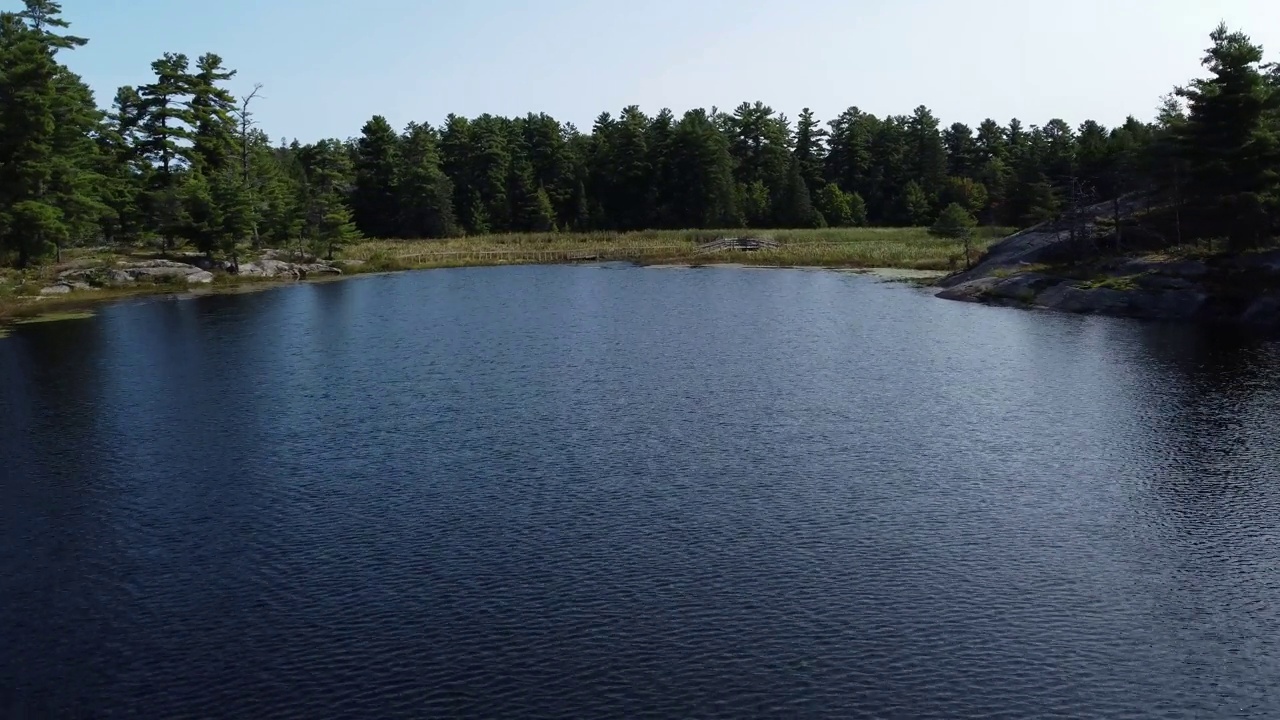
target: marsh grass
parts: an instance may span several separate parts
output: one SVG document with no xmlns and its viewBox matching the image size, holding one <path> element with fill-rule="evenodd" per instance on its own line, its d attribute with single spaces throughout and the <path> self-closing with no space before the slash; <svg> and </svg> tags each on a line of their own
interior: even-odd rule
<svg viewBox="0 0 1280 720">
<path fill-rule="evenodd" d="M 958 241 L 935 238 L 922 228 L 835 228 L 831 229 L 750 231 L 738 230 L 649 231 L 614 233 L 496 235 L 422 241 L 365 241 L 347 248 L 343 257 L 361 262 L 360 272 L 419 268 L 563 262 L 578 260 L 624 260 L 647 264 L 676 263 L 700 265 L 729 262 L 760 266 L 875 267 L 945 271 L 963 266 L 964 244 Z M 701 252 L 698 246 L 726 236 L 757 236 L 776 240 L 780 245 L 776 250 Z M 1007 232 L 1003 229 L 985 229 L 973 247 L 974 256 Z"/>
</svg>

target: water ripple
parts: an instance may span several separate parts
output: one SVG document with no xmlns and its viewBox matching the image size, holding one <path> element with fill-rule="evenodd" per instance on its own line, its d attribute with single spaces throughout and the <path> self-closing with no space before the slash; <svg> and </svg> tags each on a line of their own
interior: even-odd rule
<svg viewBox="0 0 1280 720">
<path fill-rule="evenodd" d="M 718 271 L 669 273 L 614 267 L 476 269 L 379 277 L 236 296 L 113 306 L 90 323 L 30 325 L 0 346 L 0 717 L 579 717 L 1182 718 L 1279 716 L 1280 450 L 1273 419 L 1280 408 L 1280 353 L 1274 345 L 1217 333 L 1109 320 L 1035 315 L 938 302 L 911 290 L 837 273 Z"/>
</svg>

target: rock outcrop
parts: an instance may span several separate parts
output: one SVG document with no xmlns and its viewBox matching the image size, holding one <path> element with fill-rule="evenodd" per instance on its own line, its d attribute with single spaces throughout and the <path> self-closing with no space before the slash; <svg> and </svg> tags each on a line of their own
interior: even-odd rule
<svg viewBox="0 0 1280 720">
<path fill-rule="evenodd" d="M 183 256 L 188 262 L 160 259 L 132 262 L 119 262 L 113 267 L 73 267 L 61 273 L 58 282 L 45 289 L 41 294 L 52 295 L 99 286 L 118 286 L 144 282 L 175 282 L 190 285 L 210 284 L 215 280 L 214 270 L 250 277 L 303 279 L 309 277 L 342 274 L 342 270 L 334 266 L 313 261 L 297 263 L 277 259 L 273 251 L 267 251 L 261 260 L 236 265 L 229 262 L 212 262 L 201 256 Z"/>
<path fill-rule="evenodd" d="M 333 266 L 314 262 L 308 263 L 294 263 L 283 261 L 269 257 L 265 257 L 257 261 L 239 264 L 237 273 L 242 276 L 272 278 L 288 277 L 296 279 L 303 279 L 310 276 L 341 275 L 342 271 L 338 268 Z"/>
<path fill-rule="evenodd" d="M 213 273 L 190 264 L 166 260 L 152 260 L 143 262 L 123 265 L 119 268 L 136 281 L 182 280 L 189 284 L 207 284 L 212 282 L 214 278 Z"/>
<path fill-rule="evenodd" d="M 1219 256 L 1204 260 L 1151 257 L 1117 258 L 1091 266 L 1086 280 L 1067 272 L 1057 276 L 1043 262 L 1055 253 L 1065 253 L 1061 248 L 1056 249 L 1045 227 L 1018 234 L 996 244 L 976 268 L 944 278 L 937 296 L 944 299 L 1077 313 L 1165 320 L 1189 320 L 1232 324 L 1272 330 L 1280 329 L 1280 251 Z M 1035 265 L 1025 258 L 1039 259 Z M 1059 237 L 1058 244 L 1069 242 Z"/>
<path fill-rule="evenodd" d="M 1139 256 L 1088 257 L 1086 263 L 1080 263 L 1081 238 L 1105 247 L 1108 241 L 1105 219 L 1112 218 L 1116 207 L 1109 201 L 1080 211 L 1073 227 L 1063 221 L 1043 224 L 1011 236 L 993 245 L 974 268 L 954 274 L 938 282 L 939 298 L 1006 306 L 1047 309 L 1065 312 L 1166 320 L 1189 320 L 1231 324 L 1280 331 L 1280 250 L 1213 255 L 1198 259 L 1155 255 Z M 1121 200 L 1120 216 L 1130 216 L 1147 205 L 1145 197 Z"/>
</svg>

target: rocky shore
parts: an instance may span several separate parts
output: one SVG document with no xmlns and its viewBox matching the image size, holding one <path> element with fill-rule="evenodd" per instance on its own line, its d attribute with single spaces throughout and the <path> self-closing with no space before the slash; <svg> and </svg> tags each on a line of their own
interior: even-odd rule
<svg viewBox="0 0 1280 720">
<path fill-rule="evenodd" d="M 215 281 L 215 272 L 241 278 L 288 279 L 305 279 L 309 277 L 343 274 L 343 270 L 333 265 L 317 262 L 294 262 L 282 260 L 276 251 L 265 251 L 259 259 L 243 263 L 210 261 L 202 256 L 184 256 L 183 261 L 159 259 L 132 262 L 119 261 L 112 265 L 91 264 L 87 267 L 72 268 L 59 273 L 57 281 L 41 289 L 40 296 L 53 296 L 116 287 L 127 287 L 142 283 L 169 283 L 192 286 L 208 285 Z"/>
<path fill-rule="evenodd" d="M 1280 250 L 1211 255 L 1190 259 L 1157 254 L 1114 257 L 1085 264 L 1067 261 L 1073 241 L 1060 227 L 1049 224 L 1022 232 L 994 245 L 974 268 L 939 280 L 939 298 L 1004 306 L 1137 318 L 1231 324 L 1267 331 L 1280 331 Z"/>
</svg>

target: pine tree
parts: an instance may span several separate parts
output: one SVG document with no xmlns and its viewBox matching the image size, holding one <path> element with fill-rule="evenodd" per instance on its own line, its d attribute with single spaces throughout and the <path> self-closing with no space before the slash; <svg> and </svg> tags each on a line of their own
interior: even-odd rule
<svg viewBox="0 0 1280 720">
<path fill-rule="evenodd" d="M 956 203 L 950 203 L 941 213 L 929 230 L 930 234 L 941 238 L 962 240 L 964 244 L 965 264 L 967 269 L 971 267 L 971 240 L 976 222 L 973 216 L 963 207 Z"/>
<path fill-rule="evenodd" d="M 923 106 L 918 106 L 906 124 L 907 146 L 906 150 L 908 158 L 907 169 L 910 178 L 916 182 L 931 206 L 930 215 L 945 182 L 948 159 L 946 148 L 939 130 L 939 122 L 929 109 Z"/>
<path fill-rule="evenodd" d="M 511 228 L 507 187 L 512 159 L 510 144 L 511 133 L 508 128 L 509 120 L 489 115 L 482 115 L 471 122 L 471 144 L 468 155 L 469 164 L 468 173 L 472 181 L 472 188 L 479 203 L 479 211 L 473 211 L 473 217 L 483 218 L 487 231 L 500 232 L 507 231 Z"/>
<path fill-rule="evenodd" d="M 355 181 L 351 204 L 355 222 L 361 233 L 369 237 L 390 238 L 397 236 L 399 219 L 398 202 L 399 194 L 397 173 L 400 162 L 400 138 L 384 116 L 377 115 L 366 123 L 356 144 Z"/>
<path fill-rule="evenodd" d="M 676 224 L 689 228 L 708 228 L 735 227 L 741 225 L 733 175 L 733 161 L 730 155 L 728 139 L 719 131 L 705 109 L 688 111 L 677 125 L 673 153 L 673 183 L 683 190 L 675 200 Z"/>
<path fill-rule="evenodd" d="M 774 213 L 773 222 L 777 227 L 790 228 L 812 228 L 823 227 L 826 223 L 823 215 L 814 208 L 810 194 L 802 174 L 798 158 L 793 158 L 788 171 L 786 182 L 770 204 Z"/>
<path fill-rule="evenodd" d="M 745 189 L 743 206 L 748 224 L 754 227 L 767 227 L 776 215 L 768 204 L 771 199 L 781 197 L 788 192 L 790 166 L 794 158 L 791 151 L 789 129 L 785 118 L 777 116 L 774 110 L 760 102 L 752 103 L 743 102 L 732 114 L 722 118 L 724 128 L 730 139 L 730 151 L 735 161 L 735 175 L 739 184 Z M 758 202 L 761 197 L 765 198 L 764 207 Z"/>
<path fill-rule="evenodd" d="M 798 120 L 796 134 L 794 155 L 799 164 L 801 176 L 808 188 L 821 188 L 825 185 L 824 178 L 825 146 L 824 141 L 826 133 L 809 108 L 804 108 Z"/>
<path fill-rule="evenodd" d="M 399 213 L 397 235 L 406 238 L 438 238 L 456 235 L 457 229 L 453 208 L 453 185 L 442 169 L 435 132 L 428 126 L 411 123 L 402 136 L 396 200 Z"/>
<path fill-rule="evenodd" d="M 262 240 L 277 247 L 290 247 L 302 237 L 305 222 L 306 204 L 304 196 L 305 174 L 295 154 L 287 148 L 282 147 L 271 153 L 266 153 L 260 148 L 255 148 L 261 159 L 256 163 L 262 174 L 261 185 L 258 195 Z"/>
<path fill-rule="evenodd" d="M 1003 162 L 1007 159 L 1008 145 L 1004 129 L 995 121 L 991 119 L 986 119 L 979 126 L 975 142 L 977 151 L 977 160 L 982 163 L 988 163 L 992 160 L 999 160 Z"/>
<path fill-rule="evenodd" d="M 165 251 L 172 249 L 174 237 L 182 231 L 184 222 L 180 215 L 182 202 L 178 195 L 179 177 L 186 163 L 187 146 L 183 143 L 192 137 L 191 125 L 195 122 L 192 112 L 185 102 L 196 83 L 188 72 L 189 60 L 184 54 L 166 53 L 162 58 L 152 63 L 155 81 L 138 89 L 146 112 L 141 124 L 139 148 L 144 159 L 157 170 L 150 174 L 151 184 L 147 189 L 146 201 L 150 227 L 162 238 Z"/>
<path fill-rule="evenodd" d="M 144 194 L 151 181 L 152 166 L 146 162 L 140 147 L 140 128 L 146 113 L 145 103 L 134 88 L 127 86 L 118 89 L 113 106 L 97 136 L 102 182 L 100 194 L 108 210 L 102 220 L 102 233 L 108 242 L 137 241 L 145 239 L 147 232 L 147 215 L 143 206 L 145 199 Z"/>
<path fill-rule="evenodd" d="M 316 254 L 322 254 L 331 259 L 336 251 L 360 236 L 347 201 L 348 192 L 353 183 L 350 154 L 340 141 L 325 140 L 300 149 L 299 161 L 304 177 L 301 200 L 304 208 L 302 234 Z"/>
<path fill-rule="evenodd" d="M 555 229 L 555 215 L 545 188 L 537 185 L 533 175 L 532 165 L 527 158 L 522 155 L 516 158 L 512 165 L 510 182 L 507 195 L 511 203 L 509 214 L 511 221 L 510 229 L 517 232 L 547 232 Z"/>
<path fill-rule="evenodd" d="M 675 118 L 670 109 L 664 108 L 651 120 L 646 133 L 646 146 L 648 154 L 648 162 L 653 178 L 653 208 L 650 226 L 658 228 L 671 228 L 677 226 L 676 215 L 677 197 L 685 190 L 674 183 L 674 168 Z"/>
<path fill-rule="evenodd" d="M 976 224 L 976 220 L 964 207 L 957 203 L 951 203 L 945 207 L 929 230 L 930 234 L 939 237 L 955 239 L 961 239 L 971 235 Z"/>
<path fill-rule="evenodd" d="M 197 71 L 190 79 L 190 98 L 188 102 L 189 120 L 192 126 L 192 159 L 207 173 L 218 173 L 229 167 L 236 152 L 236 137 L 237 125 L 234 115 L 238 106 L 233 95 L 220 85 L 234 77 L 236 73 L 223 67 L 221 57 L 211 53 L 200 56 L 197 61 Z"/>
<path fill-rule="evenodd" d="M 1188 101 L 1186 126 L 1178 131 L 1182 157 L 1188 161 L 1187 195 L 1208 226 L 1225 231 L 1233 249 L 1250 248 L 1271 235 L 1280 194 L 1280 179 L 1276 169 L 1280 164 L 1280 140 L 1276 133 L 1275 110 L 1278 88 L 1261 72 L 1262 49 L 1241 32 L 1231 32 L 1224 23 L 1211 34 L 1213 44 L 1203 61 L 1211 77 L 1194 81 L 1179 94 Z"/>
<path fill-rule="evenodd" d="M 53 0 L 23 0 L 24 10 L 15 14 L 20 18 L 34 31 L 40 35 L 43 42 L 55 50 L 82 47 L 88 43 L 88 39 L 70 35 L 58 35 L 54 29 L 66 29 L 71 25 L 61 18 L 61 4 Z"/>
<path fill-rule="evenodd" d="M 970 127 L 962 123 L 955 123 L 945 130 L 942 135 L 947 157 L 947 170 L 950 176 L 954 177 L 973 178 L 979 167 L 979 147 Z"/>
<path fill-rule="evenodd" d="M 0 19 L 0 96 L 5 101 L 0 104 L 0 246 L 16 253 L 18 266 L 24 267 L 34 258 L 67 239 L 72 232 L 67 211 L 77 198 L 73 194 L 85 189 L 66 176 L 80 171 L 75 154 L 84 151 L 74 139 L 75 132 L 58 126 L 77 101 L 58 95 L 67 89 L 65 70 L 54 58 L 56 50 L 50 35 L 37 26 L 28 26 L 20 14 L 2 13 Z M 78 147 L 68 147 L 69 139 Z"/>
<path fill-rule="evenodd" d="M 851 107 L 830 123 L 829 146 L 825 164 L 825 175 L 847 192 L 868 193 L 872 192 L 872 155 L 873 143 L 879 124 L 878 120 L 855 107 Z"/>
</svg>

